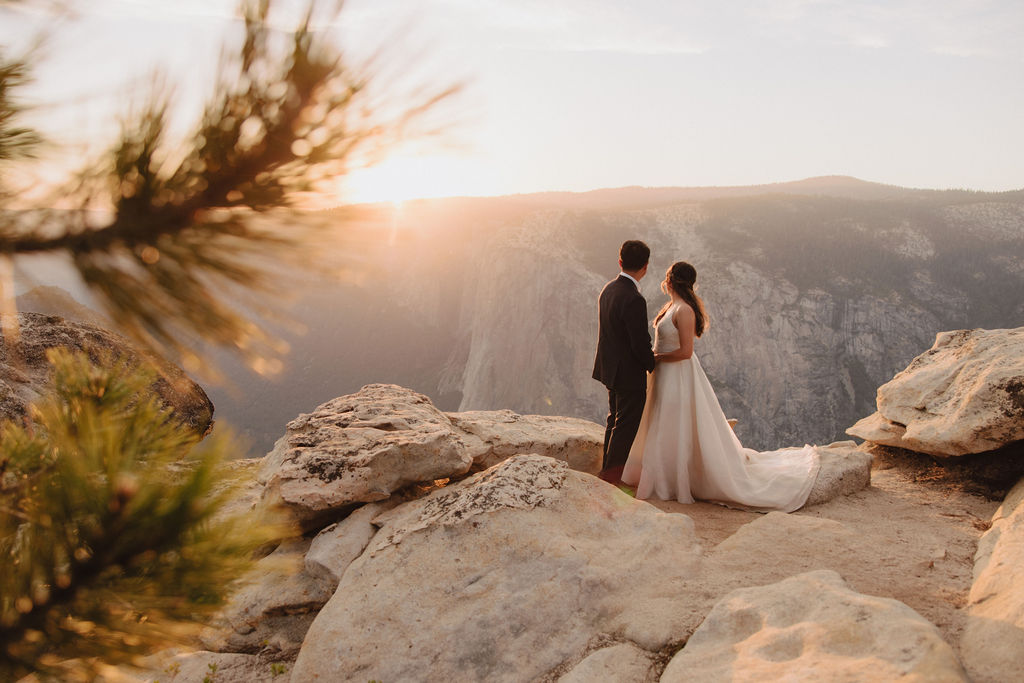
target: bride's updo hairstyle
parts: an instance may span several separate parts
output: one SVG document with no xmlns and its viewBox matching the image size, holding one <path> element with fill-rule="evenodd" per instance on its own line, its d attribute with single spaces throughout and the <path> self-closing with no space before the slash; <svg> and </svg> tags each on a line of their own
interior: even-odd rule
<svg viewBox="0 0 1024 683">
<path fill-rule="evenodd" d="M 695 334 L 699 338 L 707 328 L 707 315 L 702 300 L 696 295 L 694 288 L 696 277 L 696 270 L 692 265 L 686 262 L 681 261 L 673 264 L 667 271 L 663 288 L 668 287 L 694 310 L 695 318 Z M 655 325 L 659 322 L 671 306 L 671 301 L 665 304 L 655 319 Z M 665 294 L 671 294 L 667 290 Z"/>
</svg>

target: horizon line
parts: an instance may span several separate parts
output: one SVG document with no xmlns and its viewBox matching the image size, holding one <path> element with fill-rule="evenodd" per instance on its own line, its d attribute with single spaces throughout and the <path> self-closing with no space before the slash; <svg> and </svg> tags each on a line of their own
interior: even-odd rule
<svg viewBox="0 0 1024 683">
<path fill-rule="evenodd" d="M 346 202 L 322 210 L 330 210 L 354 206 L 400 205 L 411 202 L 443 200 L 476 199 L 497 199 L 520 198 L 549 195 L 583 195 L 604 192 L 631 190 L 665 191 L 672 190 L 691 191 L 706 190 L 736 190 L 805 185 L 818 181 L 830 181 L 851 186 L 886 188 L 911 192 L 934 193 L 957 192 L 979 194 L 1004 194 L 1024 192 L 1024 186 L 1003 190 L 986 190 L 963 187 L 953 187 L 937 188 L 906 186 L 862 179 L 851 175 L 829 174 L 792 180 L 744 184 L 720 185 L 628 185 L 596 188 L 585 190 L 542 190 L 515 192 L 500 194 L 476 194 L 426 195 L 397 200 L 356 201 Z"/>
</svg>

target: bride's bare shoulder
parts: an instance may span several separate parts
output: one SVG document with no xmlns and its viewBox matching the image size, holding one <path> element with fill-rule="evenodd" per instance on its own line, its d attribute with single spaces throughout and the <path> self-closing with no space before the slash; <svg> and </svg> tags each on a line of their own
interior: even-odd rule
<svg viewBox="0 0 1024 683">
<path fill-rule="evenodd" d="M 695 314 L 691 306 L 684 301 L 680 301 L 677 305 L 672 318 L 678 328 L 680 322 L 691 323 L 695 321 Z"/>
</svg>

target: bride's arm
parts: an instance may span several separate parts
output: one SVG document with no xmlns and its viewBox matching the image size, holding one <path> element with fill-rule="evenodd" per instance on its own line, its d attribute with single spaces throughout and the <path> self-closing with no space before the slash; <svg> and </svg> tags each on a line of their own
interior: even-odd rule
<svg viewBox="0 0 1024 683">
<path fill-rule="evenodd" d="M 689 306 L 679 305 L 671 320 L 677 329 L 679 336 L 680 347 L 672 352 L 656 354 L 656 359 L 660 362 L 675 362 L 688 359 L 693 355 L 695 332 L 695 316 L 693 311 Z"/>
</svg>

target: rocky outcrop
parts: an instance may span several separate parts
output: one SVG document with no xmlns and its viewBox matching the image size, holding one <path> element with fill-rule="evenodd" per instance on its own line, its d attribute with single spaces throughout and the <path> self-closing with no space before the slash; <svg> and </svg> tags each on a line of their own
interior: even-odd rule
<svg viewBox="0 0 1024 683">
<path fill-rule="evenodd" d="M 89 324 L 72 322 L 55 316 L 33 313 L 21 313 L 15 316 L 2 316 L 2 339 L 0 343 L 0 420 L 24 420 L 28 404 L 40 399 L 51 385 L 51 367 L 47 359 L 47 350 L 60 347 L 87 352 L 94 361 L 104 354 L 132 366 L 144 366 L 155 370 L 157 376 L 151 388 L 166 407 L 172 410 L 176 418 L 197 432 L 205 434 L 212 425 L 214 407 L 204 390 L 176 366 L 155 360 L 140 353 L 124 338 Z"/>
<path fill-rule="evenodd" d="M 301 539 L 284 543 L 268 556 L 259 561 L 250 575 L 245 578 L 242 589 L 234 595 L 218 621 L 217 628 L 208 630 L 203 637 L 203 644 L 211 650 L 221 652 L 248 653 L 272 652 L 279 657 L 294 657 L 299 650 L 306 632 L 319 610 L 330 598 L 337 583 L 321 575 L 314 575 L 305 570 L 304 558 L 310 546 L 310 541 Z"/>
<path fill-rule="evenodd" d="M 207 638 L 205 647 L 294 660 L 292 680 L 705 680 L 756 680 L 786 677 L 905 678 L 909 680 L 967 680 L 947 636 L 959 633 L 967 617 L 957 608 L 955 592 L 941 605 L 931 598 L 937 577 L 951 579 L 965 594 L 977 527 L 955 534 L 936 529 L 933 514 L 919 519 L 906 511 L 935 504 L 942 494 L 881 501 L 869 486 L 871 455 L 851 441 L 818 447 L 822 465 L 804 510 L 758 515 L 702 548 L 687 514 L 664 513 L 573 467 L 587 468 L 603 433 L 599 424 L 508 412 L 441 413 L 422 395 L 391 385 L 369 385 L 361 393 L 326 403 L 312 416 L 302 416 L 260 468 L 266 496 L 294 506 L 308 501 L 282 497 L 280 474 L 324 443 L 335 449 L 322 462 L 347 456 L 346 445 L 358 444 L 356 463 L 398 470 L 370 473 L 350 486 L 351 491 L 366 481 L 387 481 L 375 502 L 328 506 L 305 514 L 307 536 L 281 544 L 225 613 L 219 641 Z M 1004 574 L 973 604 L 999 607 L 1002 621 L 1014 624 L 1017 595 L 1002 584 Z M 416 474 L 428 456 L 430 448 L 450 448 L 461 474 Z M 978 569 L 1014 564 L 1005 541 L 994 542 Z M 1014 632 L 978 630 L 985 648 Z M 997 517 L 993 535 L 1017 524 L 1009 511 Z M 900 572 L 899 587 L 876 580 L 877 572 Z M 978 623 L 991 625 L 994 613 L 977 612 Z M 1015 671 L 1011 662 L 995 662 L 998 672 Z M 979 519 L 969 509 L 951 516 Z M 412 460 L 401 475 L 405 448 Z M 515 453 L 530 448 L 549 455 Z M 373 450 L 388 454 L 375 462 Z"/>
<path fill-rule="evenodd" d="M 382 512 L 395 506 L 399 501 L 388 501 L 365 505 L 344 519 L 321 530 L 314 538 L 304 559 L 305 571 L 311 576 L 330 586 L 331 592 L 335 590 L 348 566 L 363 553 L 372 538 L 376 535 L 378 528 L 373 522 L 374 518 Z"/>
<path fill-rule="evenodd" d="M 509 411 L 442 414 L 425 396 L 395 385 L 370 384 L 354 394 L 339 397 L 288 423 L 287 432 L 264 461 L 260 479 L 266 483 L 265 497 L 289 509 L 305 527 L 360 503 L 382 500 L 410 484 L 446 479 L 464 474 L 474 467 L 483 469 L 513 455 L 527 452 L 551 456 L 569 463 L 572 468 L 595 474 L 600 468 L 603 427 L 580 419 L 517 415 Z"/>
<path fill-rule="evenodd" d="M 519 415 L 509 410 L 475 411 L 447 414 L 454 426 L 463 432 L 461 438 L 473 460 L 474 467 L 486 469 L 513 455 L 527 452 L 566 461 L 573 470 L 595 474 L 601 470 L 604 427 L 593 422 L 576 418 L 535 415 Z"/>
<path fill-rule="evenodd" d="M 1024 680 L 1024 587 L 1020 580 L 1020 572 L 1024 562 L 1024 479 L 1010 493 L 992 518 L 992 526 L 980 540 L 975 560 L 975 577 L 968 599 L 968 620 L 961 642 L 961 649 L 965 665 L 973 680 L 982 683 L 995 683 L 1008 680 Z"/>
<path fill-rule="evenodd" d="M 733 591 L 717 603 L 683 648 L 669 663 L 660 680 L 666 683 L 690 681 L 843 680 L 902 680 L 922 683 L 968 681 L 951 647 L 943 641 L 936 627 L 899 601 L 863 595 L 849 589 L 837 573 L 825 570 L 806 573 L 770 585 Z"/>
<path fill-rule="evenodd" d="M 655 680 L 671 653 L 695 631 L 715 602 L 731 590 L 776 581 L 821 566 L 843 569 L 874 561 L 880 545 L 829 519 L 773 513 L 759 517 L 717 547 L 702 552 L 688 516 L 664 513 L 591 476 L 571 470 L 565 462 L 538 455 L 516 455 L 487 470 L 410 499 L 409 494 L 366 505 L 307 540 L 288 541 L 266 559 L 223 617 L 220 640 L 205 639 L 208 649 L 253 653 L 289 660 L 298 652 L 292 680 L 435 680 Z M 836 473 L 827 488 L 837 494 L 861 479 L 841 466 L 846 460 L 860 465 L 865 455 L 845 444 L 823 448 L 823 471 Z M 800 666 L 831 661 L 811 648 Z M 243 669 L 261 665 L 256 659 L 234 662 Z"/>
<path fill-rule="evenodd" d="M 658 652 L 692 633 L 718 593 L 734 587 L 721 579 L 730 554 L 718 552 L 703 560 L 689 519 L 683 515 L 666 515 L 585 473 L 599 469 L 603 427 L 579 419 L 520 415 L 507 411 L 440 413 L 425 396 L 394 385 L 369 385 L 360 392 L 331 401 L 291 422 L 288 433 L 258 466 L 263 499 L 289 508 L 309 534 L 286 542 L 261 561 L 202 642 L 210 650 L 297 659 L 300 680 L 319 675 L 403 679 L 429 668 L 432 676 L 522 679 L 522 662 L 531 661 L 529 676 L 589 677 L 605 671 L 628 677 L 660 667 Z M 845 442 L 821 448 L 821 470 L 810 498 L 813 505 L 866 487 L 870 457 Z M 382 643 L 411 643 L 409 657 L 381 657 Z M 252 486 L 241 486 L 241 506 L 254 507 Z M 439 482 L 491 463 L 497 463 L 461 481 Z M 236 468 L 236 479 L 254 471 L 249 464 Z M 625 639 L 606 648 L 609 632 Z"/>
<path fill-rule="evenodd" d="M 807 507 L 823 503 L 843 495 L 847 495 L 863 489 L 870 485 L 871 455 L 860 450 L 854 441 L 845 441 L 817 447 L 820 465 L 815 481 L 803 507 Z"/>
<path fill-rule="evenodd" d="M 849 434 L 875 443 L 938 456 L 959 456 L 995 450 L 1024 438 L 1024 327 L 1006 330 L 962 330 L 939 333 L 931 349 L 919 356 L 889 382 L 878 389 L 876 413 L 862 420 L 848 430 Z"/>
<path fill-rule="evenodd" d="M 261 477 L 266 483 L 266 497 L 290 510 L 303 523 L 322 518 L 358 503 L 382 500 L 409 484 L 446 478 L 467 472 L 473 463 L 451 421 L 424 396 L 392 385 L 368 385 L 355 394 L 340 397 L 319 406 L 313 413 L 301 415 L 288 424 L 286 433 L 266 458 Z"/>
<path fill-rule="evenodd" d="M 340 579 L 336 592 L 311 625 L 294 670 L 299 678 L 366 676 L 382 680 L 416 678 L 428 669 L 431 677 L 515 680 L 535 678 L 577 660 L 565 676 L 572 681 L 604 670 L 631 676 L 651 670 L 658 651 L 689 635 L 720 591 L 731 587 L 722 575 L 730 554 L 718 551 L 705 560 L 697 547 L 690 520 L 683 515 L 665 515 L 596 479 L 570 470 L 564 462 L 536 455 L 518 455 L 476 475 L 371 517 L 364 510 L 318 536 L 314 543 L 334 544 L 351 535 L 338 552 L 309 552 L 305 566 L 326 567 L 325 557 L 340 557 L 343 567 L 319 573 Z M 826 449 L 830 488 L 835 494 L 863 478 L 851 473 L 844 482 L 842 462 L 864 463 L 865 453 L 851 457 L 849 444 Z M 584 657 L 593 642 L 610 632 L 629 640 L 612 655 L 604 647 Z M 401 656 L 384 656 L 382 643 L 408 643 Z M 744 567 L 756 550 L 740 544 Z M 769 528 L 778 528 L 778 520 L 769 515 Z"/>
<path fill-rule="evenodd" d="M 664 514 L 593 477 L 570 470 L 563 462 L 526 454 L 509 459 L 488 470 L 381 515 L 376 522 L 383 525 L 362 556 L 348 567 L 336 592 L 312 625 L 292 673 L 296 680 L 533 680 L 569 660 L 581 658 L 589 642 L 603 633 L 618 632 L 647 649 L 656 649 L 696 627 L 701 612 L 678 602 L 668 609 L 665 596 L 683 593 L 700 557 L 691 522 L 686 516 Z"/>
</svg>

